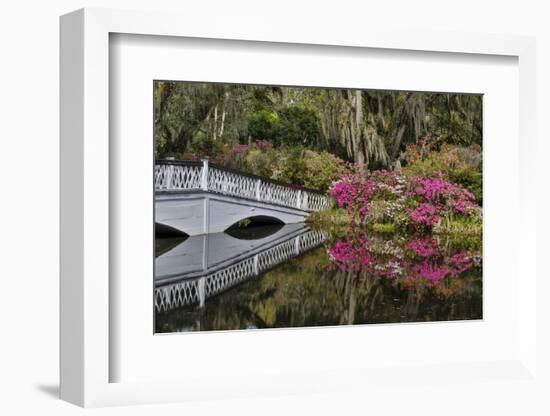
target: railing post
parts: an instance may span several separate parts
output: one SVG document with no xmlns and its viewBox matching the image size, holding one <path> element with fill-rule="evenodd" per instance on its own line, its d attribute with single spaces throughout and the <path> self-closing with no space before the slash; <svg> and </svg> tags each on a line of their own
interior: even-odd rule
<svg viewBox="0 0 550 416">
<path fill-rule="evenodd" d="M 300 235 L 298 235 L 295 239 L 295 254 L 298 255 L 300 254 Z"/>
<path fill-rule="evenodd" d="M 202 159 L 203 167 L 202 165 L 201 180 L 201 189 L 205 191 L 208 191 L 208 172 L 209 168 L 208 163 L 208 159 Z"/>
<path fill-rule="evenodd" d="M 259 273 L 259 271 L 258 254 L 257 253 L 254 257 L 254 273 L 257 277 Z"/>
<path fill-rule="evenodd" d="M 164 165 L 165 170 L 164 181 L 164 189 L 168 190 L 172 188 L 171 184 L 173 175 L 174 167 L 173 165 Z"/>
<path fill-rule="evenodd" d="M 199 304 L 201 308 L 205 306 L 206 290 L 205 281 L 206 277 L 204 276 L 198 280 L 198 290 L 199 300 Z"/>
<path fill-rule="evenodd" d="M 256 190 L 255 192 L 256 196 L 256 200 L 260 201 L 261 198 L 260 193 L 261 185 L 261 181 L 262 180 L 258 179 L 256 181 Z"/>
<path fill-rule="evenodd" d="M 223 193 L 227 193 L 228 184 L 228 180 L 227 176 L 228 176 L 226 172 L 224 172 L 223 175 L 222 191 Z"/>
<path fill-rule="evenodd" d="M 308 210 L 309 208 L 309 196 L 308 192 L 304 192 L 304 197 L 302 203 L 302 209 L 304 210 Z"/>
<path fill-rule="evenodd" d="M 300 209 L 301 207 L 301 199 L 302 191 L 300 190 L 298 190 L 297 197 L 297 208 Z"/>
<path fill-rule="evenodd" d="M 155 165 L 154 176 L 155 174 L 155 191 L 161 189 L 162 189 L 162 180 L 164 180 L 164 177 L 162 165 Z"/>
</svg>

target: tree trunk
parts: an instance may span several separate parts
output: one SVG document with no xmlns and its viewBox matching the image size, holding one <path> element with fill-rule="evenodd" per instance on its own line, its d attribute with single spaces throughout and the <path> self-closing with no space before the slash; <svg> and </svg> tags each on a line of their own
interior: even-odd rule
<svg viewBox="0 0 550 416">
<path fill-rule="evenodd" d="M 352 108 L 354 111 L 354 116 L 352 132 L 353 141 L 354 159 L 358 167 L 360 172 L 364 172 L 365 168 L 365 155 L 363 150 L 362 139 L 363 141 L 362 122 L 363 115 L 362 106 L 362 93 L 360 90 L 356 90 L 354 96 L 350 94 L 350 98 L 352 102 Z"/>
<path fill-rule="evenodd" d="M 214 116 L 212 133 L 212 137 L 213 141 L 216 141 L 217 137 L 217 131 L 218 109 L 218 105 L 216 104 L 214 108 Z"/>
<path fill-rule="evenodd" d="M 225 91 L 224 98 L 222 113 L 221 122 L 219 134 L 220 140 L 223 135 L 225 122 L 226 116 L 226 106 L 229 94 L 230 93 L 226 92 Z"/>
<path fill-rule="evenodd" d="M 405 130 L 406 126 L 405 125 L 401 125 L 396 132 L 393 142 L 393 147 L 391 157 L 392 161 L 394 161 L 397 157 L 399 153 L 399 148 L 400 150 L 402 140 Z"/>
</svg>

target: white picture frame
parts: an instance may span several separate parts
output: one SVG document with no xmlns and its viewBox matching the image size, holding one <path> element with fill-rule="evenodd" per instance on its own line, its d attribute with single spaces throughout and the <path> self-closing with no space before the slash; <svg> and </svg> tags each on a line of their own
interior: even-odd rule
<svg viewBox="0 0 550 416">
<path fill-rule="evenodd" d="M 266 394 L 321 392 L 376 385 L 379 381 L 410 374 L 412 369 L 369 368 L 369 372 L 344 368 L 332 370 L 322 379 L 315 373 L 282 373 L 260 380 L 232 382 L 230 375 L 221 375 L 217 382 L 195 378 L 181 381 L 111 382 L 110 367 L 119 358 L 110 347 L 110 311 L 114 308 L 109 277 L 113 263 L 109 250 L 111 218 L 109 202 L 110 198 L 109 117 L 110 74 L 109 69 L 109 34 L 120 34 L 211 39 L 254 42 L 277 42 L 284 50 L 285 44 L 328 45 L 339 48 L 371 48 L 389 50 L 428 51 L 442 54 L 501 55 L 517 58 L 519 70 L 519 135 L 521 139 L 519 155 L 520 178 L 518 230 L 516 270 L 522 270 L 522 283 L 517 292 L 518 347 L 516 355 L 497 362 L 447 363 L 425 365 L 419 361 L 412 379 L 425 383 L 440 381 L 438 374 L 447 372 L 450 377 L 480 385 L 485 378 L 534 383 L 540 383 L 536 360 L 537 330 L 535 248 L 536 212 L 532 178 L 535 167 L 536 115 L 535 39 L 527 37 L 460 33 L 435 33 L 427 31 L 387 32 L 366 29 L 345 31 L 329 35 L 320 28 L 304 32 L 297 28 L 287 28 L 283 33 L 275 25 L 247 26 L 246 20 L 228 22 L 209 27 L 194 21 L 175 14 L 95 9 L 83 9 L 61 17 L 61 293 L 60 320 L 61 398 L 84 407 L 189 400 L 200 398 L 252 396 Z M 235 24 L 241 29 L 235 34 Z"/>
</svg>

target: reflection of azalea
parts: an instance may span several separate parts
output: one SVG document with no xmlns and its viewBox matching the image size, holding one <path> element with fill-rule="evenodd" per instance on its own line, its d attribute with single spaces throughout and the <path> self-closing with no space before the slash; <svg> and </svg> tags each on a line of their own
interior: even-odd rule
<svg viewBox="0 0 550 416">
<path fill-rule="evenodd" d="M 368 242 L 365 236 L 361 234 L 356 245 L 352 239 L 344 240 L 337 240 L 334 245 L 329 251 L 330 260 L 336 263 L 339 268 L 345 271 L 359 271 L 371 264 L 370 256 L 368 250 Z"/>
<path fill-rule="evenodd" d="M 420 263 L 411 265 L 410 269 L 411 273 L 411 277 L 418 279 L 427 279 L 429 282 L 434 283 L 438 282 L 446 277 L 451 274 L 451 270 L 448 266 L 435 264 L 431 261 L 426 259 Z"/>
<path fill-rule="evenodd" d="M 438 244 L 436 240 L 430 237 L 426 237 L 421 239 L 415 239 L 411 241 L 407 244 L 407 248 L 411 249 L 415 254 L 421 257 L 430 257 L 436 255 L 438 252 Z"/>
<path fill-rule="evenodd" d="M 352 232 L 344 238 L 338 239 L 329 250 L 329 256 L 333 264 L 341 270 L 348 272 L 361 272 L 360 275 L 382 278 L 397 279 L 404 283 L 423 282 L 429 286 L 435 286 L 446 279 L 457 277 L 474 266 L 477 257 L 465 251 L 456 251 L 446 254 L 436 239 L 429 237 L 418 238 L 398 243 L 392 240 L 384 240 L 377 238 L 368 238 L 362 232 L 357 235 Z"/>
</svg>

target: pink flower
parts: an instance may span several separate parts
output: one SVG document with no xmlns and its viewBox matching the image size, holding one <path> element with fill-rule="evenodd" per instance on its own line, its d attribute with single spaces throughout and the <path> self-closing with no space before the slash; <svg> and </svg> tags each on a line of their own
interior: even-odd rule
<svg viewBox="0 0 550 416">
<path fill-rule="evenodd" d="M 423 203 L 418 207 L 410 212 L 411 218 L 415 223 L 424 225 L 431 226 L 438 224 L 441 218 L 437 215 L 438 211 L 437 207 L 428 203 Z"/>
</svg>

